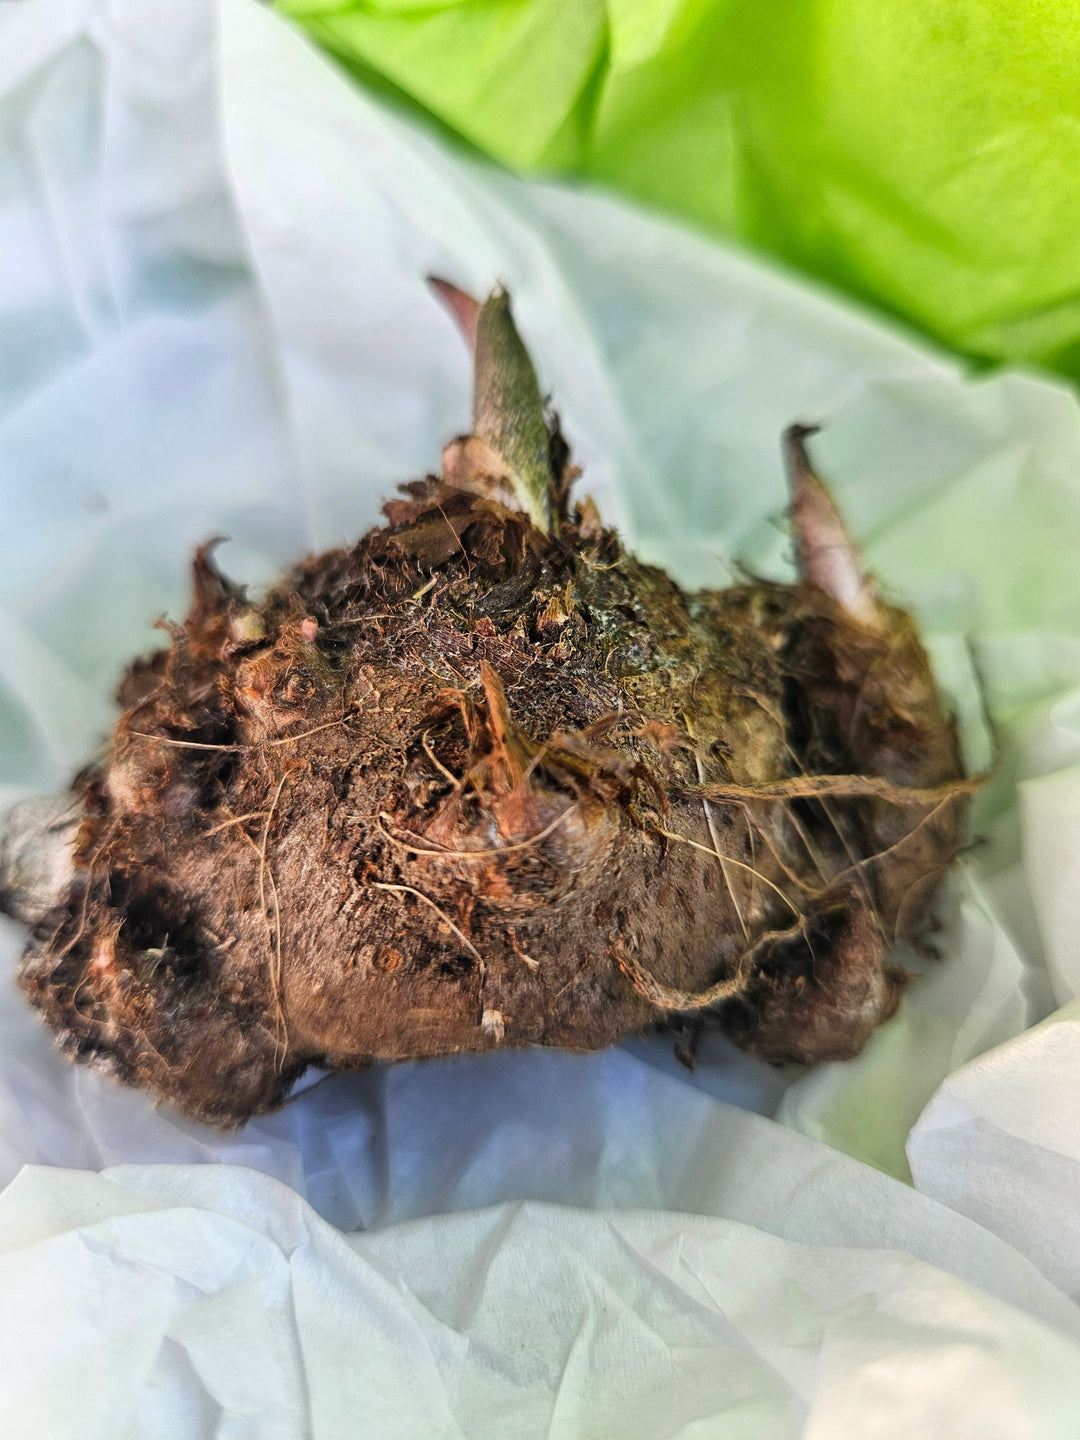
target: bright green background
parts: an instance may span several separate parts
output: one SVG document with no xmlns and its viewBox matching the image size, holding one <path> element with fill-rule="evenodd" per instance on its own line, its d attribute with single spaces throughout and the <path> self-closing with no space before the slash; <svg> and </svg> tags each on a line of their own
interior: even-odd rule
<svg viewBox="0 0 1080 1440">
<path fill-rule="evenodd" d="M 1080 0 L 605 0 L 277 0 L 369 84 L 405 97 L 477 147 L 517 170 L 589 177 L 724 236 L 737 238 L 888 312 L 975 359 L 1034 362 L 1080 379 Z"/>
</svg>

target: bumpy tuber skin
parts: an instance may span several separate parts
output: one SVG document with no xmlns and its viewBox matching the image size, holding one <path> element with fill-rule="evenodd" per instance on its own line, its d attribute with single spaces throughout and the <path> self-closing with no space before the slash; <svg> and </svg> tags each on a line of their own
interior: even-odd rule
<svg viewBox="0 0 1080 1440">
<path fill-rule="evenodd" d="M 968 782 L 911 618 L 875 595 L 795 426 L 785 438 L 800 581 L 690 594 L 626 552 L 589 503 L 567 504 L 574 471 L 500 290 L 482 306 L 441 281 L 437 285 L 476 350 L 474 430 L 445 449 L 442 476 L 411 484 L 384 508 L 388 522 L 351 547 L 306 559 L 258 604 L 218 573 L 208 544 L 195 557 L 192 609 L 164 649 L 129 668 L 109 752 L 62 797 L 13 811 L 0 867 L 3 906 L 32 927 L 19 979 L 69 1055 L 155 1091 L 194 1117 L 228 1127 L 279 1104 L 307 1065 L 335 1068 L 532 1044 L 595 1050 L 658 1021 L 716 1025 L 759 1058 L 808 1063 L 854 1055 L 897 1005 L 904 976 L 884 961 L 886 941 L 915 933 L 958 846 Z"/>
</svg>

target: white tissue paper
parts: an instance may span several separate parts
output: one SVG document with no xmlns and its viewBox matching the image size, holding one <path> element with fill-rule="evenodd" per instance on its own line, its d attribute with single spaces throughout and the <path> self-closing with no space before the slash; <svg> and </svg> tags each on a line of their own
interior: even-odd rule
<svg viewBox="0 0 1080 1440">
<path fill-rule="evenodd" d="M 62 787 L 108 732 L 112 684 L 129 655 L 154 646 L 153 618 L 183 611 L 187 558 L 198 539 L 225 532 L 221 564 L 255 587 L 304 549 L 341 542 L 368 527 L 397 482 L 423 474 L 469 415 L 467 355 L 422 278 L 434 271 L 480 293 L 502 279 L 601 512 L 687 584 L 726 584 L 738 559 L 780 579 L 791 575 L 778 435 L 793 418 L 825 422 L 815 452 L 880 583 L 916 612 L 963 727 L 970 767 L 996 763 L 974 813 L 979 840 L 942 900 L 941 962 L 902 957 L 922 974 L 858 1060 L 808 1073 L 767 1070 L 714 1039 L 688 1074 L 656 1037 L 585 1058 L 537 1051 L 387 1068 L 310 1083 L 279 1113 L 222 1136 L 63 1061 L 13 985 L 20 929 L 0 930 L 0 1435 L 13 1438 L 562 1437 L 703 1440 L 707 1437 L 1071 1437 L 1080 1432 L 1080 900 L 1080 408 L 1066 387 L 1014 372 L 975 382 L 910 340 L 756 263 L 598 195 L 519 181 L 463 157 L 364 96 L 256 0 L 22 0 L 0 6 L 0 803 Z"/>
</svg>

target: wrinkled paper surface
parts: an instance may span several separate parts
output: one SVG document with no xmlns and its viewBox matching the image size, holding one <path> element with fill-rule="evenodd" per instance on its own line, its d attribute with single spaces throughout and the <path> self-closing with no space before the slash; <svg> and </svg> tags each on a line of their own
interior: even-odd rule
<svg viewBox="0 0 1080 1440">
<path fill-rule="evenodd" d="M 131 653 L 155 645 L 154 617 L 184 609 L 186 560 L 197 540 L 223 532 L 222 566 L 256 587 L 304 548 L 337 544 L 370 525 L 396 482 L 425 472 L 469 416 L 469 363 L 457 334 L 422 282 L 433 271 L 478 291 L 502 279 L 601 511 L 687 584 L 727 584 L 737 561 L 780 579 L 792 574 L 778 436 L 793 418 L 825 423 L 814 450 L 881 585 L 917 612 L 975 768 L 997 759 L 975 811 L 976 846 L 942 898 L 941 962 L 901 956 L 921 976 L 858 1061 L 806 1073 L 765 1069 L 713 1039 L 690 1075 L 657 1037 L 591 1057 L 527 1051 L 313 1080 L 283 1111 L 222 1137 L 62 1059 L 13 986 L 20 927 L 0 929 L 0 1434 L 28 1437 L 655 1436 L 1073 1436 L 1080 1427 L 1080 1127 L 1080 926 L 1080 408 L 1067 389 L 1015 372 L 975 383 L 949 362 L 745 259 L 595 195 L 519 181 L 456 155 L 353 89 L 295 33 L 252 0 L 28 1 L 0 10 L 0 341 L 0 802 L 63 786 L 108 732 L 115 678 Z"/>
</svg>

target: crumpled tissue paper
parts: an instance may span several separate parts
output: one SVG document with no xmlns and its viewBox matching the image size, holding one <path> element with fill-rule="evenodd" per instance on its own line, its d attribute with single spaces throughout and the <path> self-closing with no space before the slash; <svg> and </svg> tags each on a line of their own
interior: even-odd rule
<svg viewBox="0 0 1080 1440">
<path fill-rule="evenodd" d="M 817 452 L 874 573 L 919 616 L 975 768 L 995 762 L 976 809 L 974 848 L 942 902 L 941 963 L 903 957 L 921 971 L 897 1015 L 851 1064 L 773 1072 L 713 1040 L 690 1075 L 654 1037 L 594 1057 L 532 1052 L 397 1067 L 310 1082 L 282 1112 L 220 1136 L 62 1060 L 12 984 L 21 932 L 4 922 L 0 1056 L 0 1434 L 24 1437 L 553 1436 L 1071 1436 L 1080 1428 L 1080 1146 L 1070 1104 L 1080 1063 L 1080 964 L 1071 885 L 1080 841 L 1080 408 L 1067 388 L 1017 372 L 973 383 L 951 362 L 759 265 L 597 195 L 519 181 L 460 155 L 353 89 L 279 18 L 251 0 L 27 0 L 0 12 L 0 462 L 5 553 L 0 585 L 0 803 L 62 786 L 108 732 L 113 680 L 130 653 L 154 646 L 153 618 L 183 610 L 186 560 L 198 539 L 228 533 L 219 559 L 234 578 L 258 586 L 301 551 L 360 533 L 397 482 L 424 473 L 469 415 L 467 356 L 422 279 L 435 271 L 479 292 L 503 279 L 600 510 L 688 584 L 725 584 L 737 560 L 779 578 L 791 574 L 778 435 L 793 418 L 824 422 Z"/>
</svg>

